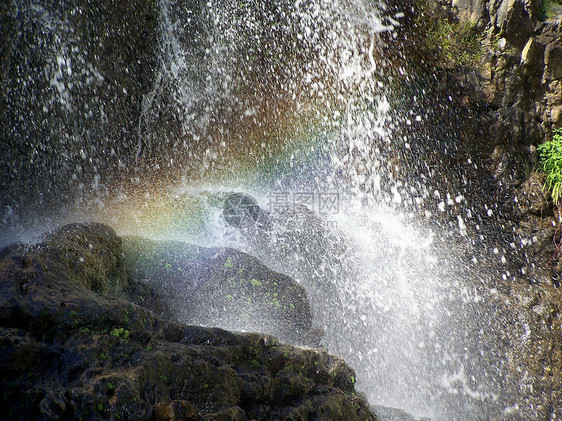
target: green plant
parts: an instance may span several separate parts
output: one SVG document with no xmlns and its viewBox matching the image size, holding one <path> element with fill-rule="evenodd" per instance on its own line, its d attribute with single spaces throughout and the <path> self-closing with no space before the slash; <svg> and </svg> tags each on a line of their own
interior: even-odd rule
<svg viewBox="0 0 562 421">
<path fill-rule="evenodd" d="M 425 45 L 431 50 L 436 52 L 439 57 L 445 60 L 445 62 L 463 66 L 472 65 L 478 62 L 482 54 L 483 49 L 482 42 L 482 38 L 476 24 L 472 22 L 456 23 L 452 23 L 445 20 L 440 20 L 435 22 L 430 23 L 426 32 Z"/>
<path fill-rule="evenodd" d="M 552 0 L 539 0 L 537 11 L 537 19 L 540 21 L 544 21 L 555 16 L 555 11 Z"/>
<path fill-rule="evenodd" d="M 260 280 L 254 279 L 250 279 L 249 282 L 250 282 L 252 286 L 256 287 L 258 286 L 262 286 L 262 282 L 258 281 Z"/>
<path fill-rule="evenodd" d="M 120 339 L 126 339 L 129 337 L 130 333 L 128 330 L 121 327 L 119 328 L 113 328 L 115 329 L 111 330 L 110 335 Z"/>
<path fill-rule="evenodd" d="M 224 267 L 229 269 L 233 268 L 233 263 L 231 257 L 228 257 L 224 263 Z"/>
<path fill-rule="evenodd" d="M 538 146 L 538 150 L 542 166 L 542 170 L 546 173 L 547 177 L 544 186 L 544 190 L 549 190 L 551 194 L 554 203 L 558 205 L 562 192 L 562 127 L 554 130 L 553 139 Z"/>
</svg>

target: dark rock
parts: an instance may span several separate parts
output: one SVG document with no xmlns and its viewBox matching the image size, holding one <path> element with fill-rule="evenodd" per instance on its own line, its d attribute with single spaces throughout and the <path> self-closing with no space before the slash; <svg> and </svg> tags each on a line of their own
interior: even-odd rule
<svg viewBox="0 0 562 421">
<path fill-rule="evenodd" d="M 59 277 L 83 286 L 90 290 L 108 295 L 119 295 L 128 284 L 121 252 L 121 240 L 110 227 L 100 224 L 71 224 L 44 235 L 41 243 L 37 246 L 40 258 L 39 264 L 45 268 L 44 272 L 48 278 L 54 281 Z"/>
<path fill-rule="evenodd" d="M 533 172 L 525 182 L 520 187 L 516 195 L 517 202 L 519 206 L 519 211 L 524 214 L 529 213 L 540 216 L 549 216 L 553 214 L 552 207 L 552 201 L 549 192 L 543 187 L 546 180 L 546 174 L 542 173 Z"/>
<path fill-rule="evenodd" d="M 560 21 L 555 19 L 544 22 L 537 22 L 538 1 L 507 0 L 496 2 L 473 0 L 454 2 L 452 10 L 461 21 L 486 21 L 485 15 L 489 15 L 488 31 L 483 34 L 490 47 L 486 49 L 483 59 L 489 63 L 491 71 L 480 84 L 473 85 L 478 92 L 482 86 L 490 98 L 495 98 L 493 102 L 501 105 L 504 109 L 498 110 L 498 117 L 506 122 L 513 129 L 505 133 L 507 142 L 513 144 L 519 142 L 527 144 L 540 143 L 561 121 L 559 109 L 562 105 L 562 85 L 556 82 L 562 77 L 561 67 Z"/>
<path fill-rule="evenodd" d="M 150 286 L 130 288 L 132 282 L 123 273 L 119 238 L 107 226 L 89 224 L 67 226 L 48 235 L 37 245 L 12 245 L 0 251 L 0 419 L 101 419 L 170 420 L 183 419 L 234 420 L 257 419 L 263 420 L 294 419 L 377 420 L 365 401 L 354 393 L 355 374 L 342 360 L 319 350 L 297 348 L 282 344 L 275 337 L 254 333 L 236 334 L 221 330 L 172 323 L 156 316 L 148 309 L 127 300 L 140 290 L 143 296 L 156 296 Z M 98 271 L 112 281 L 98 280 L 93 274 Z M 76 263 L 75 257 L 85 256 L 85 262 Z M 241 257 L 230 250 L 228 256 Z"/>
<path fill-rule="evenodd" d="M 548 71 L 552 79 L 562 79 L 562 46 L 553 43 L 546 46 L 545 57 L 545 62 Z"/>
<path fill-rule="evenodd" d="M 458 15 L 462 20 L 467 20 L 477 22 L 480 26 L 485 26 L 490 22 L 490 17 L 485 0 L 453 0 L 451 4 L 453 9 Z"/>
<path fill-rule="evenodd" d="M 416 418 L 412 416 L 404 411 L 399 409 L 391 408 L 378 405 L 373 407 L 373 411 L 380 417 L 381 421 L 431 421 L 427 418 Z"/>
<path fill-rule="evenodd" d="M 562 338 L 560 334 L 562 330 L 562 294 L 560 289 L 551 284 L 545 283 L 530 285 L 526 283 L 510 284 L 510 290 L 496 298 L 495 315 L 506 328 L 503 340 L 508 344 L 504 361 L 504 378 L 516 387 L 522 388 L 533 392 L 524 395 L 523 404 L 525 408 L 535 408 L 532 418 L 539 419 L 557 418 L 562 414 L 562 408 L 559 404 L 562 400 Z"/>
<path fill-rule="evenodd" d="M 131 277 L 148 282 L 182 322 L 191 324 L 220 326 L 227 329 L 257 331 L 272 334 L 286 340 L 303 343 L 312 327 L 312 314 L 305 290 L 290 277 L 269 269 L 258 260 L 244 253 L 229 248 L 203 248 L 179 242 L 164 242 L 152 241 L 137 237 L 125 237 L 123 247 L 126 264 Z"/>
<path fill-rule="evenodd" d="M 187 421 L 191 420 L 195 421 L 199 421 L 199 413 L 193 405 L 187 401 L 183 400 L 176 400 L 157 404 L 154 409 L 154 419 L 157 421 L 174 421 L 178 420 Z"/>
</svg>

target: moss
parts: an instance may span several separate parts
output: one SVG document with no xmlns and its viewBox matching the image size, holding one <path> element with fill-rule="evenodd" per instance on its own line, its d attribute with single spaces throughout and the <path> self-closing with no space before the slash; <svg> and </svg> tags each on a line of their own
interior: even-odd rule
<svg viewBox="0 0 562 421">
<path fill-rule="evenodd" d="M 555 16 L 556 12 L 552 0 L 539 0 L 537 8 L 537 19 L 540 21 L 545 21 Z M 558 4 L 562 4 L 559 0 Z"/>
<path fill-rule="evenodd" d="M 129 335 L 130 335 L 130 331 L 121 327 L 119 328 L 115 328 L 111 330 L 110 335 L 119 339 L 128 339 Z"/>
<path fill-rule="evenodd" d="M 251 285 L 255 287 L 261 286 L 264 284 L 256 279 L 250 279 L 249 281 Z"/>
<path fill-rule="evenodd" d="M 232 259 L 233 258 L 229 257 L 225 260 L 224 265 L 224 267 L 228 269 L 232 269 L 233 268 L 233 264 Z"/>
</svg>

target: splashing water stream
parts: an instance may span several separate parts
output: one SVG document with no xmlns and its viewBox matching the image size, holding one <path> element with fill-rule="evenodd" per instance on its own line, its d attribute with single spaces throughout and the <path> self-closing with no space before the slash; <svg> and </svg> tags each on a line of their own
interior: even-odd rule
<svg viewBox="0 0 562 421">
<path fill-rule="evenodd" d="M 112 86 L 96 61 L 100 52 L 74 30 L 81 8 L 58 15 L 36 3 L 11 2 L 13 16 L 33 22 L 48 48 L 36 59 L 48 64 L 40 79 L 48 85 L 49 101 L 36 111 L 36 124 L 28 132 L 58 139 L 58 143 L 39 142 L 33 149 L 38 155 L 32 177 L 52 179 L 53 188 L 37 184 L 42 196 L 52 196 L 61 189 L 59 176 L 80 193 L 63 209 L 32 207 L 35 216 L 25 218 L 22 209 L 3 201 L 5 242 L 23 233 L 10 232 L 6 226 L 25 226 L 28 233 L 46 226 L 76 219 L 99 219 L 112 225 L 121 233 L 239 248 L 262 259 L 268 266 L 291 275 L 306 287 L 315 313 L 317 327 L 325 332 L 322 345 L 348 361 L 357 370 L 357 386 L 373 404 L 401 408 L 415 415 L 441 419 L 489 419 L 507 414 L 519 401 L 517 396 L 502 397 L 509 388 L 502 379 L 505 354 L 498 331 L 503 328 L 492 309 L 493 283 L 485 287 L 496 272 L 475 267 L 467 257 L 477 243 L 467 237 L 468 214 L 478 213 L 468 202 L 469 192 L 448 192 L 448 186 L 432 186 L 431 173 L 416 173 L 399 160 L 416 140 L 396 134 L 399 127 L 423 120 L 423 116 L 399 113 L 391 108 L 392 84 L 385 74 L 383 33 L 391 32 L 401 16 L 386 14 L 384 5 L 362 0 L 325 0 L 285 2 L 231 1 L 185 2 L 161 0 L 158 9 L 156 60 L 149 63 L 151 78 L 135 112 L 125 111 L 129 127 L 119 134 L 111 117 L 124 107 L 123 95 L 136 86 Z M 250 194 L 279 221 L 266 236 L 250 235 L 225 224 L 220 201 L 233 190 Z M 420 208 L 441 210 L 460 206 L 453 237 L 418 217 Z M 310 211 L 288 217 L 275 208 L 301 201 Z M 24 96 L 41 97 L 38 92 L 13 85 Z M 91 44 L 105 42 L 93 36 Z M 24 102 L 16 106 L 25 109 L 30 105 Z M 26 166 L 12 169 L 17 175 Z"/>
</svg>

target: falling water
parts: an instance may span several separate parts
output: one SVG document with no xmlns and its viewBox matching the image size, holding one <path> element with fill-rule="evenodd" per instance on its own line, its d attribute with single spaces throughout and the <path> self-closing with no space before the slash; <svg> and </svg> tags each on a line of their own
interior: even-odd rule
<svg viewBox="0 0 562 421">
<path fill-rule="evenodd" d="M 137 35 L 133 22 L 125 24 L 103 7 L 48 8 L 40 3 L 12 1 L 6 8 L 11 23 L 10 42 L 19 47 L 30 41 L 28 54 L 35 62 L 30 71 L 17 66 L 17 52 L 1 65 L 11 71 L 1 85 L 10 108 L 2 114 L 4 137 L 11 140 L 3 150 L 4 180 L 2 243 L 65 221 L 96 218 L 111 223 L 120 232 L 238 248 L 256 255 L 273 268 L 289 274 L 306 287 L 315 313 L 315 326 L 325 332 L 321 345 L 346 359 L 357 371 L 357 386 L 372 404 L 393 407 L 434 419 L 490 419 L 518 413 L 522 402 L 507 381 L 502 319 L 494 308 L 498 293 L 493 278 L 512 275 L 502 265 L 507 250 L 484 238 L 493 235 L 495 204 L 473 203 L 465 173 L 459 172 L 451 185 L 443 185 L 429 153 L 451 144 L 448 133 L 432 128 L 431 136 L 420 135 L 426 116 L 417 107 L 392 107 L 395 83 L 389 75 L 390 63 L 384 58 L 385 38 L 399 25 L 402 14 L 387 12 L 384 5 L 362 0 L 325 0 L 286 2 L 231 1 L 185 2 L 161 0 L 156 10 L 146 6 L 145 35 Z M 244 232 L 227 225 L 222 217 L 222 200 L 234 191 L 251 194 L 274 221 L 269 232 Z M 128 62 L 106 63 L 103 54 L 121 58 L 120 48 L 134 58 Z M 282 213 L 277 207 L 295 204 L 297 195 L 309 211 L 294 209 Z M 142 43 L 146 53 L 131 51 L 127 35 Z M 108 25 L 97 29 L 87 22 L 102 14 Z M 524 339 L 524 322 L 507 334 Z M 423 142 L 433 143 L 436 150 L 424 152 Z M 320 198 L 329 196 L 337 202 L 321 203 Z"/>
</svg>

